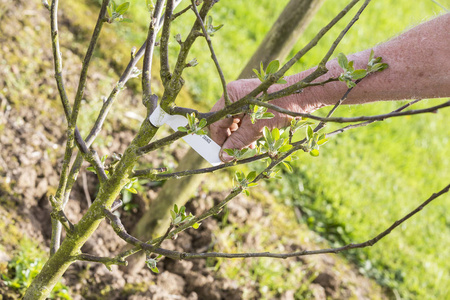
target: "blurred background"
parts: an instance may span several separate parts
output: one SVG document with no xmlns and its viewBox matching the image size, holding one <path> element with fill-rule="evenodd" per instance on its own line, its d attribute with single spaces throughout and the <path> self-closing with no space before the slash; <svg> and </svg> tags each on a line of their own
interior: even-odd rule
<svg viewBox="0 0 450 300">
<path fill-rule="evenodd" d="M 450 110 L 443 109 L 440 113 L 390 119 L 335 136 L 321 150 L 319 157 L 299 154 L 292 173 L 283 170 L 283 180 L 266 181 L 253 189 L 250 197 L 239 197 L 220 215 L 202 225 L 203 229 L 168 243 L 175 249 L 198 251 L 213 250 L 227 252 L 250 251 L 294 251 L 338 246 L 370 239 L 415 208 L 432 194 L 448 184 L 450 165 L 449 151 L 450 147 L 448 122 Z M 450 218 L 446 212 L 450 196 L 445 194 L 371 248 L 349 251 L 336 256 L 309 257 L 280 261 L 272 259 L 226 260 L 217 259 L 204 262 L 161 262 L 161 273 L 156 275 L 145 269 L 131 274 L 117 270 L 113 275 L 100 266 L 77 263 L 68 272 L 54 294 L 54 298 L 95 299 L 167 299 L 168 295 L 191 299 L 444 299 L 450 296 Z M 54 80 L 47 12 L 38 2 L 0 0 L 0 274 L 0 292 L 8 299 L 18 298 L 44 262 L 49 239 L 47 196 L 55 191 L 65 138 L 65 123 Z M 225 24 L 213 37 L 213 46 L 228 82 L 236 79 L 289 0 L 236 1 L 218 1 L 211 13 L 215 25 Z M 139 47 L 145 39 L 149 18 L 144 1 L 132 1 L 127 17 L 134 22 L 105 25 L 91 70 L 79 125 L 83 135 L 87 133 L 105 96 L 109 93 L 127 62 L 133 46 Z M 371 2 L 357 23 L 352 27 L 334 53 L 348 54 L 369 48 L 444 12 L 434 1 L 379 0 Z M 83 56 L 98 14 L 99 0 L 70 1 L 60 0 L 60 33 L 67 90 L 73 99 Z M 120 96 L 95 147 L 102 155 L 124 151 L 145 114 L 140 97 L 140 80 L 134 78 Z M 207 111 L 221 95 L 222 87 L 205 42 L 201 40 L 196 43 L 189 57 L 198 59 L 199 66 L 187 69 L 183 77 L 187 82 L 176 104 Z M 200 213 L 222 198 L 232 186 L 232 170 L 215 173 L 205 179 L 192 196 L 188 209 Z M 164 186 L 161 182 L 142 181 L 137 184 L 138 195 L 123 194 L 126 204 L 120 212 L 130 230 Z M 325 0 L 291 52 L 299 50 L 346 5 L 347 1 Z M 315 66 L 355 12 L 355 7 L 287 75 Z M 187 146 L 181 142 L 152 154 L 141 162 L 143 166 L 164 166 L 174 170 L 187 150 Z M 68 213 L 75 221 L 86 208 L 86 188 L 93 198 L 97 187 L 95 176 L 86 172 L 87 180 L 75 187 Z M 340 107 L 335 116 L 373 115 L 392 111 L 406 102 L 397 101 Z M 107 256 L 118 252 L 121 245 L 104 226 L 89 249 Z M 193 13 L 186 13 L 173 24 L 172 36 L 178 33 L 185 38 L 194 20 Z M 154 93 L 162 94 L 162 86 L 158 80 L 158 59 L 154 58 Z M 176 57 L 179 47 L 174 38 L 169 48 L 172 59 Z M 436 105 L 444 100 L 424 100 L 416 108 Z M 263 162 L 234 170 L 263 169 Z M 440 0 L 440 4 L 450 9 L 449 0 Z M 176 11 L 186 7 L 191 2 L 183 1 Z M 327 132 L 339 127 L 331 124 L 326 127 Z M 161 129 L 160 138 L 170 131 Z"/>
</svg>

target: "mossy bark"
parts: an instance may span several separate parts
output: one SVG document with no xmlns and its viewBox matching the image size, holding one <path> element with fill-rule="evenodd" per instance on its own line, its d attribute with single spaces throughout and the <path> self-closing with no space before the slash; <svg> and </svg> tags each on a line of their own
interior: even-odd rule
<svg viewBox="0 0 450 300">
<path fill-rule="evenodd" d="M 108 180 L 104 182 L 100 188 L 96 199 L 80 221 L 74 226 L 74 230 L 67 236 L 56 253 L 50 257 L 39 274 L 35 278 L 25 294 L 24 299 L 46 299 L 55 285 L 73 261 L 75 256 L 79 254 L 81 248 L 97 228 L 104 217 L 103 212 L 103 207 L 110 208 L 114 201 L 118 196 L 124 185 L 128 182 L 128 178 L 138 158 L 136 152 L 137 148 L 144 146 L 149 142 L 158 129 L 152 126 L 146 120 L 141 127 L 139 132 L 124 154 L 114 173 Z"/>
</svg>

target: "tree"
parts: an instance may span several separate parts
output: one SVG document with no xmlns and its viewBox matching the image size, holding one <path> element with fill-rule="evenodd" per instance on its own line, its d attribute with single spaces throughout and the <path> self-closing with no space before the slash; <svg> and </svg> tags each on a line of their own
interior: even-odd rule
<svg viewBox="0 0 450 300">
<path fill-rule="evenodd" d="M 306 0 L 291 0 L 286 6 L 263 40 L 258 48 L 240 74 L 239 79 L 254 77 L 253 68 L 259 68 L 260 63 L 267 65 L 274 60 L 284 61 L 288 55 L 295 43 L 301 35 L 323 2 L 324 1 Z M 170 222 L 170 211 L 174 204 L 181 206 L 185 205 L 201 182 L 205 178 L 206 174 L 167 180 L 162 190 L 158 194 L 157 199 L 150 204 L 150 207 L 144 215 L 140 219 L 133 230 L 134 235 L 143 239 L 150 239 L 153 235 L 158 236 L 163 234 Z M 208 162 L 201 157 L 191 148 L 183 158 L 177 168 L 176 172 L 192 169 L 205 168 L 209 166 Z M 135 261 L 132 263 L 138 267 L 140 264 Z"/>
<path fill-rule="evenodd" d="M 161 245 L 165 239 L 174 237 L 187 228 L 200 226 L 201 221 L 220 212 L 227 203 L 240 193 L 249 194 L 249 190 L 261 180 L 277 177 L 277 166 L 282 164 L 289 168 L 288 161 L 296 151 L 304 151 L 316 157 L 320 146 L 326 142 L 328 137 L 387 118 L 431 112 L 450 106 L 449 102 L 425 109 L 404 111 L 413 102 L 387 114 L 377 116 L 349 118 L 332 118 L 332 114 L 356 85 L 365 77 L 386 67 L 381 58 L 371 57 L 366 70 L 354 70 L 343 53 L 338 56 L 345 75 L 318 83 L 312 82 L 327 72 L 325 64 L 342 38 L 359 17 L 370 1 L 366 0 L 332 45 L 315 71 L 303 80 L 285 90 L 283 95 L 291 94 L 307 87 L 339 80 L 344 81 L 348 87 L 347 91 L 326 117 L 288 111 L 267 102 L 280 96 L 267 93 L 267 89 L 272 85 L 282 81 L 286 71 L 318 42 L 320 38 L 357 4 L 359 0 L 353 0 L 303 49 L 298 52 L 283 67 L 275 60 L 255 71 L 262 82 L 254 91 L 233 103 L 228 98 L 225 79 L 214 52 L 211 37 L 221 28 L 207 15 L 217 1 L 191 1 L 187 8 L 174 15 L 173 10 L 180 1 L 169 0 L 166 5 L 164 0 L 147 1 L 147 6 L 152 16 L 146 41 L 139 51 L 133 53 L 129 64 L 100 111 L 96 122 L 89 135 L 84 140 L 76 127 L 90 63 L 104 23 L 128 21 L 124 16 L 129 6 L 128 2 L 118 5 L 108 0 L 103 0 L 94 32 L 85 56 L 75 99 L 71 106 L 66 93 L 62 76 L 62 62 L 58 39 L 58 1 L 54 0 L 48 7 L 51 13 L 51 31 L 56 80 L 68 125 L 66 147 L 58 189 L 50 199 L 52 207 L 52 229 L 51 256 L 27 291 L 24 299 L 44 299 L 71 263 L 78 260 L 102 263 L 107 267 L 114 264 L 126 266 L 126 257 L 139 251 L 145 251 L 147 255 L 147 265 L 157 273 L 157 261 L 162 256 L 178 259 L 217 257 L 269 257 L 280 258 L 325 253 L 335 253 L 349 249 L 362 248 L 374 244 L 429 203 L 450 189 L 450 185 L 428 198 L 423 204 L 374 238 L 360 244 L 351 244 L 338 248 L 282 254 L 276 253 L 182 253 L 165 249 Z M 120 201 L 116 201 L 123 189 L 133 190 L 132 183 L 138 178 L 150 178 L 154 180 L 164 180 L 209 172 L 259 160 L 265 160 L 268 166 L 259 173 L 253 171 L 247 174 L 237 172 L 235 178 L 236 185 L 220 203 L 199 216 L 192 216 L 185 211 L 185 207 L 174 206 L 169 227 L 161 237 L 145 242 L 134 237 L 127 233 L 120 220 L 113 212 L 120 205 Z M 229 115 L 249 113 L 255 120 L 272 117 L 266 108 L 301 118 L 293 122 L 287 131 L 264 129 L 264 138 L 258 151 L 253 153 L 249 150 L 229 150 L 235 161 L 208 168 L 166 174 L 163 169 L 136 169 L 139 157 L 190 134 L 203 134 L 203 128 Z M 170 114 L 186 116 L 189 121 L 187 125 L 179 127 L 177 132 L 159 140 L 152 141 L 159 128 L 147 119 L 143 121 L 137 134 L 123 155 L 115 157 L 107 166 L 93 149 L 92 144 L 102 126 L 109 109 L 129 78 L 139 73 L 135 67 L 138 60 L 143 57 L 142 83 L 143 91 L 142 100 L 149 117 L 159 108 Z M 206 39 L 222 83 L 226 107 L 216 113 L 204 113 L 174 105 L 184 82 L 182 75 L 184 69 L 197 65 L 195 60 L 188 61 L 189 50 L 198 38 Z M 100 187 L 97 197 L 80 221 L 73 225 L 65 215 L 64 208 L 83 160 L 91 164 L 91 168 L 98 176 Z M 81 247 L 106 217 L 115 231 L 124 241 L 135 247 L 112 258 L 94 256 L 80 251 Z M 171 33 L 170 25 L 186 12 L 195 13 L 196 19 L 189 34 L 184 40 L 179 36 L 174 37 L 181 47 L 175 66 L 171 69 L 168 48 Z M 150 78 L 152 60 L 157 34 L 160 27 L 162 31 L 160 46 L 161 79 L 164 86 L 164 93 L 160 100 L 153 92 Z M 321 132 L 326 122 L 357 123 L 326 134 Z M 291 139 L 292 133 L 300 128 L 306 129 L 306 138 L 294 143 Z M 66 232 L 66 237 L 60 245 L 61 226 Z M 76 146 L 79 152 L 73 164 L 70 163 Z M 313 129 L 311 120 L 320 121 Z"/>
</svg>

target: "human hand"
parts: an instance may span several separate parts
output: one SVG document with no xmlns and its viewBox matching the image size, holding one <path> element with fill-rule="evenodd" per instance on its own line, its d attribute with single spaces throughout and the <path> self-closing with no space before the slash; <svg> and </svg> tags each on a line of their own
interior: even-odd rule
<svg viewBox="0 0 450 300">
<path fill-rule="evenodd" d="M 275 115 L 272 119 L 257 120 L 253 125 L 249 116 L 244 114 L 228 118 L 223 119 L 210 125 L 211 138 L 217 143 L 222 146 L 220 157 L 222 161 L 228 162 L 234 159 L 222 150 L 224 149 L 242 149 L 248 147 L 253 147 L 254 143 L 262 136 L 263 129 L 266 125 L 269 129 L 280 128 L 288 126 L 292 117 L 273 111 L 267 110 Z M 229 98 L 234 103 L 249 93 L 261 83 L 258 79 L 243 79 L 232 82 L 227 85 L 227 90 Z M 271 101 L 270 103 L 289 110 L 297 112 L 310 112 L 317 109 L 303 100 L 303 93 Z M 221 110 L 224 106 L 224 99 L 222 95 L 219 101 L 215 104 L 211 110 L 213 112 Z M 288 86 L 290 79 L 287 84 L 278 84 L 271 87 L 268 92 L 270 93 Z"/>
</svg>

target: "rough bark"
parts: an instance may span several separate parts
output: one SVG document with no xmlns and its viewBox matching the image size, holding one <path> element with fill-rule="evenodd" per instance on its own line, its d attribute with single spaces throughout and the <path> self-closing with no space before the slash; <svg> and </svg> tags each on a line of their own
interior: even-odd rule
<svg viewBox="0 0 450 300">
<path fill-rule="evenodd" d="M 266 67 L 270 61 L 277 59 L 283 61 L 292 49 L 298 39 L 304 31 L 323 2 L 323 0 L 291 0 L 287 5 L 263 40 L 258 48 L 240 74 L 239 78 L 249 78 L 254 76 L 252 69 L 258 67 L 261 61 Z"/>
</svg>

